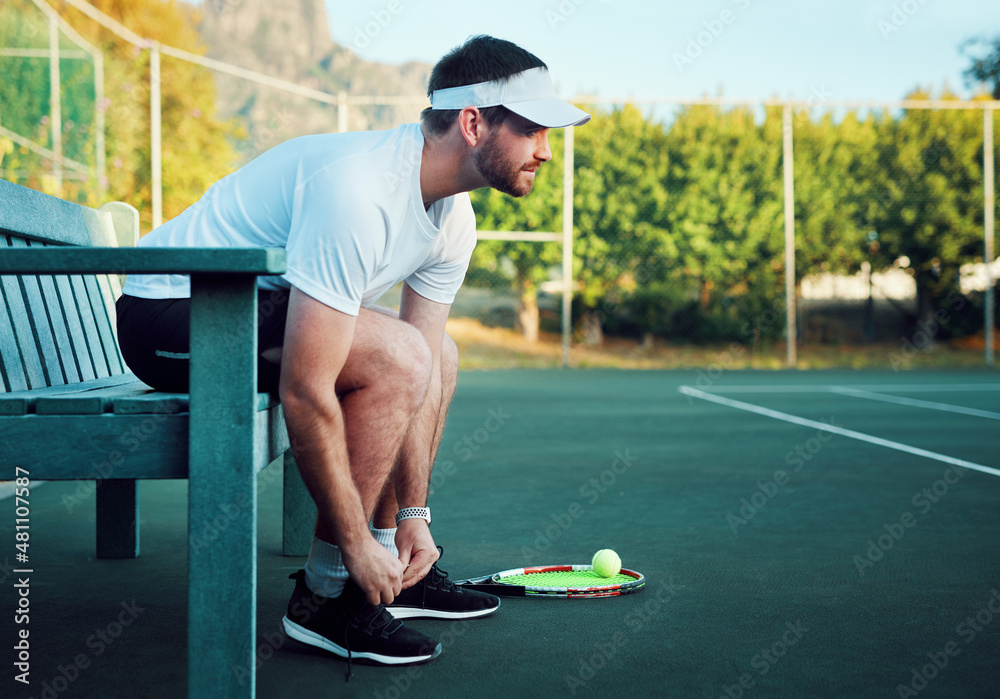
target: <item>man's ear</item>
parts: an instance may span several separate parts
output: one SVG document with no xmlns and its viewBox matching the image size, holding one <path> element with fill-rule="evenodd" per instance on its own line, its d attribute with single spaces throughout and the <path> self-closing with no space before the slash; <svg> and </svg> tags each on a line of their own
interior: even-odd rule
<svg viewBox="0 0 1000 699">
<path fill-rule="evenodd" d="M 474 107 L 467 107 L 461 110 L 457 120 L 459 130 L 463 138 L 470 147 L 474 147 L 479 141 L 485 137 L 487 125 L 479 109 Z"/>
</svg>

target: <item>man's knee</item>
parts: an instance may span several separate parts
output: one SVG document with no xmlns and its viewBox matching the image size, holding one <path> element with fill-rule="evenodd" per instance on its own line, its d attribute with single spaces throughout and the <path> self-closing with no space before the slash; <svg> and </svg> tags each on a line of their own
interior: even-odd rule
<svg viewBox="0 0 1000 699">
<path fill-rule="evenodd" d="M 421 332 L 416 327 L 404 323 L 404 328 L 394 355 L 397 374 L 397 383 L 401 383 L 422 399 L 430 383 L 433 366 L 433 358 L 429 345 Z"/>
</svg>

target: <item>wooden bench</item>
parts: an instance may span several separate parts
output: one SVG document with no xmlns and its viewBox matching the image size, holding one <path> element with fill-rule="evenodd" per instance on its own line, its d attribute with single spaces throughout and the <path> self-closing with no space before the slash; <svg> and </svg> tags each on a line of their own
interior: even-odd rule
<svg viewBox="0 0 1000 699">
<path fill-rule="evenodd" d="M 189 510 L 188 697 L 251 697 L 255 696 L 257 472 L 284 454 L 284 554 L 307 555 L 316 512 L 292 459 L 277 395 L 256 392 L 256 277 L 285 272 L 283 249 L 188 249 L 136 248 L 139 213 L 125 203 L 108 203 L 96 211 L 0 180 L 0 418 L 0 458 L 7 480 L 22 468 L 35 480 L 96 480 L 97 557 L 134 558 L 140 554 L 138 479 L 188 478 Z M 117 343 L 114 303 L 121 293 L 118 275 L 130 273 L 190 273 L 192 290 L 190 394 L 156 393 L 128 371 Z M 210 542 L 196 535 L 222 514 L 227 520 Z M 233 672 L 233 668 L 249 669 L 249 677 Z"/>
</svg>

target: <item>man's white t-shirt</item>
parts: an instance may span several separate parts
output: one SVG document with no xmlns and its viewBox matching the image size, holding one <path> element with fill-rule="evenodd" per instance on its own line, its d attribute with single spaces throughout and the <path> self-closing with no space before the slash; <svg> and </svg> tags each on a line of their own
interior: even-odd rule
<svg viewBox="0 0 1000 699">
<path fill-rule="evenodd" d="M 463 282 L 476 241 L 475 218 L 467 192 L 439 200 L 425 211 L 420 185 L 420 166 L 424 139 L 418 123 L 384 131 L 303 136 L 279 145 L 213 185 L 196 204 L 142 238 L 139 247 L 281 247 L 287 251 L 287 272 L 281 276 L 258 277 L 259 289 L 296 288 L 329 306 L 352 316 L 404 279 L 417 294 L 436 302 L 450 305 Z M 128 295 L 155 299 L 191 297 L 188 275 L 145 274 L 129 276 L 122 291 Z"/>
</svg>

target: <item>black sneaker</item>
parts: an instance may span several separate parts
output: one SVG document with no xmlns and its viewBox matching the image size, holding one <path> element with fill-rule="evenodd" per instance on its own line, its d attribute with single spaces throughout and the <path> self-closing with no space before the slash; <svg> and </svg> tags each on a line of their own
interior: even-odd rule
<svg viewBox="0 0 1000 699">
<path fill-rule="evenodd" d="M 409 588 L 401 591 L 386 609 L 394 618 L 430 618 L 449 619 L 472 618 L 489 615 L 496 611 L 501 603 L 500 598 L 494 595 L 458 586 L 448 579 L 447 573 L 435 564 L 423 579 Z"/>
<path fill-rule="evenodd" d="M 367 664 L 400 665 L 423 663 L 435 659 L 442 651 L 441 644 L 419 632 L 405 626 L 386 612 L 385 605 L 371 605 L 359 587 L 352 580 L 348 581 L 341 595 L 335 598 L 323 597 L 312 592 L 305 583 L 305 570 L 300 570 L 288 577 L 297 582 L 282 621 L 285 632 L 292 639 L 330 652 L 348 659 L 347 679 L 350 679 L 350 665 L 352 660 Z"/>
</svg>

